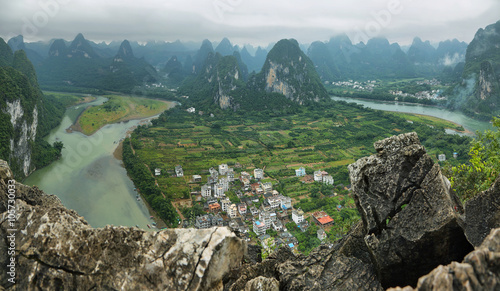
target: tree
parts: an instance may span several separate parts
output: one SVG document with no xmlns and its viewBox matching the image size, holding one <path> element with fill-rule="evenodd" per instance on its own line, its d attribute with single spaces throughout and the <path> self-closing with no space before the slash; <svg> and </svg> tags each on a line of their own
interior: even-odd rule
<svg viewBox="0 0 500 291">
<path fill-rule="evenodd" d="M 483 133 L 478 133 L 477 137 L 472 143 L 469 153 L 470 158 L 468 163 L 452 168 L 450 181 L 460 198 L 464 201 L 468 200 L 473 197 L 478 193 L 487 189 L 491 186 L 500 173 L 500 118 L 493 118 L 493 126 L 497 129 L 493 130 L 488 130 Z"/>
</svg>

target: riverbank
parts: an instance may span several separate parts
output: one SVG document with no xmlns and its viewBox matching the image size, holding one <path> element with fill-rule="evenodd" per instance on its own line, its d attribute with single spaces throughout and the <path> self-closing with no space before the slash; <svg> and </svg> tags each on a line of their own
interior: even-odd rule
<svg viewBox="0 0 500 291">
<path fill-rule="evenodd" d="M 427 105 L 423 105 L 401 102 L 393 102 L 363 99 L 342 97 L 334 96 L 330 96 L 332 100 L 358 104 L 368 108 L 391 112 L 406 113 L 416 115 L 416 114 L 434 117 L 456 124 L 463 127 L 465 131 L 457 131 L 461 134 L 465 134 L 473 137 L 477 131 L 483 131 L 493 129 L 493 127 L 491 123 L 473 119 L 460 112 L 454 111 L 450 111 L 445 108 Z"/>
<path fill-rule="evenodd" d="M 170 101 L 141 98 L 125 96 L 112 95 L 102 96 L 110 99 L 103 104 L 98 106 L 89 107 L 79 115 L 76 121 L 68 128 L 68 132 L 77 131 L 89 136 L 93 134 L 106 125 L 116 123 L 142 119 L 157 115 L 175 106 L 175 103 Z"/>
</svg>

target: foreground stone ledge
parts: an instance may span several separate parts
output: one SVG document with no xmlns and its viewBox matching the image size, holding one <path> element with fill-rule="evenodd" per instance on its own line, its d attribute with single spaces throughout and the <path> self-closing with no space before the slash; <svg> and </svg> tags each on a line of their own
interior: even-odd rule
<svg viewBox="0 0 500 291">
<path fill-rule="evenodd" d="M 202 230 L 190 229 L 172 229 L 155 232 L 147 231 L 136 228 L 108 226 L 94 230 L 76 211 L 66 209 L 56 196 L 47 195 L 35 187 L 31 188 L 18 183 L 17 187 L 16 212 L 17 217 L 16 228 L 16 284 L 12 286 L 8 281 L 5 272 L 0 273 L 0 285 L 10 290 L 208 290 L 221 290 L 223 277 L 231 270 L 240 266 L 246 250 L 246 244 L 225 226 Z M 12 175 L 7 165 L 0 160 L 0 236 L 6 237 L 9 227 L 7 219 L 7 181 Z M 8 240 L 1 239 L 0 244 L 0 265 L 7 265 Z"/>
</svg>

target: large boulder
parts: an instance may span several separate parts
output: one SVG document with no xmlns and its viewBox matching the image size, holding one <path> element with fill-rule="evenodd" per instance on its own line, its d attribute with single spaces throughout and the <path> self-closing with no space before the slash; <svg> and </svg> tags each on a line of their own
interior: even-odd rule
<svg viewBox="0 0 500 291">
<path fill-rule="evenodd" d="M 7 256 L 10 250 L 15 251 L 15 286 L 7 280 L 11 277 L 5 272 L 0 273 L 0 285 L 10 290 L 202 290 L 222 290 L 222 279 L 232 269 L 239 267 L 242 262 L 246 247 L 245 243 L 227 228 L 223 227 L 202 230 L 188 229 L 175 229 L 159 231 L 147 231 L 136 228 L 108 226 L 104 228 L 94 229 L 74 211 L 66 209 L 56 196 L 47 195 L 38 189 L 15 183 L 16 196 L 15 203 L 16 219 L 11 226 L 8 218 L 8 183 L 12 176 L 6 164 L 0 161 L 0 210 L 1 216 L 0 235 L 3 239 L 14 233 L 15 245 L 6 239 L 0 240 L 0 265 L 7 266 L 10 262 L 11 255 Z"/>
<path fill-rule="evenodd" d="M 465 206 L 465 221 L 466 225 L 465 229 L 465 233 L 469 241 L 475 246 L 479 246 L 492 229 L 500 227 L 500 175 L 490 189 L 482 192 L 467 202 Z"/>
<path fill-rule="evenodd" d="M 439 167 L 427 154 L 416 133 L 408 133 L 378 141 L 374 144 L 377 154 L 360 159 L 349 166 L 350 177 L 355 200 L 365 228 L 365 242 L 383 287 L 412 285 L 416 286 L 419 277 L 426 274 L 439 264 L 447 264 L 454 260 L 459 261 L 472 249 L 463 232 L 463 222 L 460 216 L 462 209 L 460 201 L 451 189 L 448 180 L 442 175 Z"/>
</svg>

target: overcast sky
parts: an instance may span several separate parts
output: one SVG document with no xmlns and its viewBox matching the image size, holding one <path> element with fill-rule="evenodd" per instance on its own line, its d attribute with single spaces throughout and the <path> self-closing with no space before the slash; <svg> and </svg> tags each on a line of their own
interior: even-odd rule
<svg viewBox="0 0 500 291">
<path fill-rule="evenodd" d="M 377 36 L 387 37 L 390 42 L 398 42 L 403 45 L 410 44 L 415 35 L 432 42 L 455 38 L 469 43 L 477 30 L 500 20 L 500 0 L 308 0 L 123 0 L 0 0 L 0 36 L 6 39 L 22 33 L 27 41 L 49 40 L 56 37 L 71 40 L 80 32 L 88 39 L 95 41 L 129 40 L 143 42 L 152 40 L 165 41 L 200 41 L 207 38 L 213 41 L 219 41 L 226 36 L 235 44 L 265 45 L 283 38 L 294 38 L 303 44 L 318 40 L 324 41 L 337 34 L 345 33 L 356 43 Z"/>
</svg>

